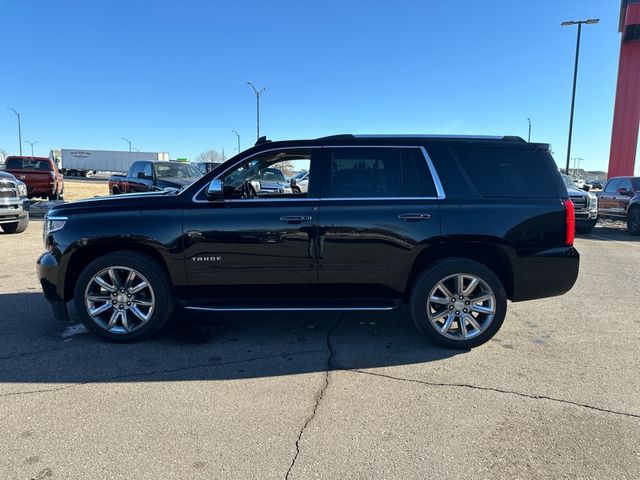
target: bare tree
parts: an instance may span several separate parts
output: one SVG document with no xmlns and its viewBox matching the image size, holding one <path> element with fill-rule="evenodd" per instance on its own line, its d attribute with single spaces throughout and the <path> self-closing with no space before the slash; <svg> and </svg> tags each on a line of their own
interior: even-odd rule
<svg viewBox="0 0 640 480">
<path fill-rule="evenodd" d="M 221 155 L 215 150 L 211 149 L 211 150 L 206 151 L 199 154 L 195 157 L 195 162 L 221 162 L 222 160 Z"/>
</svg>

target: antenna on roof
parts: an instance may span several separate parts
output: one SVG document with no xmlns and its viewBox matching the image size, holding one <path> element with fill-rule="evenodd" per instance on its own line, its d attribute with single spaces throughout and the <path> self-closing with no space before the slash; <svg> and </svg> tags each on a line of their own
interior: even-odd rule
<svg viewBox="0 0 640 480">
<path fill-rule="evenodd" d="M 267 143 L 268 143 L 272 142 L 265 137 L 267 136 L 262 136 L 260 137 L 259 137 L 255 144 L 255 146 Z"/>
</svg>

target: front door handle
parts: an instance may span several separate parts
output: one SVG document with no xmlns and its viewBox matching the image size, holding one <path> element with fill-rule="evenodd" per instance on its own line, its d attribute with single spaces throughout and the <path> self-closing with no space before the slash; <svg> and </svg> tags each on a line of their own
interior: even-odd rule
<svg viewBox="0 0 640 480">
<path fill-rule="evenodd" d="M 407 213 L 403 214 L 398 214 L 398 219 L 406 221 L 414 221 L 429 220 L 431 217 L 431 215 L 427 213 Z"/>
<path fill-rule="evenodd" d="M 308 222 L 312 220 L 312 216 L 282 216 L 281 218 L 280 216 L 280 221 L 287 223 L 296 224 L 302 223 L 304 222 Z"/>
</svg>

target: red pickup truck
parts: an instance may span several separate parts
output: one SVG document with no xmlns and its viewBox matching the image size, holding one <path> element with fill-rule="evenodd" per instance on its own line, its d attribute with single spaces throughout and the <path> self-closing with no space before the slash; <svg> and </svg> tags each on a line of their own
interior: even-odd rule
<svg viewBox="0 0 640 480">
<path fill-rule="evenodd" d="M 46 198 L 50 200 L 63 198 L 64 190 L 64 180 L 53 161 L 46 157 L 12 156 L 7 156 L 5 163 L 5 170 L 27 185 L 27 192 L 28 198 L 40 197 L 41 198 Z"/>
</svg>

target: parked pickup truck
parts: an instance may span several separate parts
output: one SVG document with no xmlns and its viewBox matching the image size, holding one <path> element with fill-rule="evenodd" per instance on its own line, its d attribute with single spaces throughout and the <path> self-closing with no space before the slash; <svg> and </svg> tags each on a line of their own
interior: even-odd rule
<svg viewBox="0 0 640 480">
<path fill-rule="evenodd" d="M 63 177 L 52 160 L 46 157 L 10 156 L 6 158 L 5 166 L 5 170 L 15 176 L 17 179 L 26 184 L 28 198 L 32 198 L 37 197 L 51 200 L 63 198 L 64 190 L 64 181 Z"/>
<path fill-rule="evenodd" d="M 562 173 L 562 177 L 568 192 L 570 200 L 574 203 L 576 233 L 589 234 L 595 226 L 598 220 L 598 198 L 595 194 L 587 192 L 579 188 L 574 182 L 572 178 Z"/>
<path fill-rule="evenodd" d="M 27 197 L 27 188 L 25 184 L 10 174 L 5 172 L 0 172 L 0 226 L 5 233 L 20 233 L 26 230 L 29 222 L 29 201 Z"/>
<path fill-rule="evenodd" d="M 126 175 L 112 175 L 109 180 L 109 191 L 114 195 L 139 192 L 156 191 L 164 190 L 168 188 L 174 188 L 181 189 L 191 184 L 201 177 L 202 173 L 195 167 L 187 163 L 172 161 L 136 161 L 132 165 Z"/>
<path fill-rule="evenodd" d="M 626 176 L 609 178 L 604 188 L 599 194 L 599 204 L 598 209 L 600 217 L 622 220 L 626 220 L 629 234 L 634 235 L 640 235 L 640 177 L 633 177 Z"/>
</svg>

